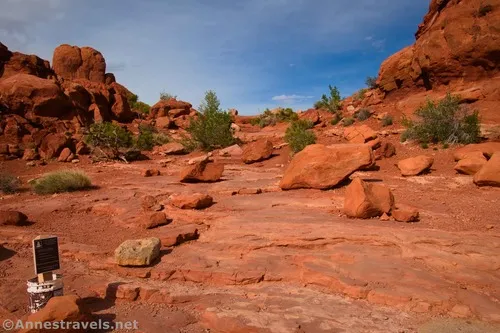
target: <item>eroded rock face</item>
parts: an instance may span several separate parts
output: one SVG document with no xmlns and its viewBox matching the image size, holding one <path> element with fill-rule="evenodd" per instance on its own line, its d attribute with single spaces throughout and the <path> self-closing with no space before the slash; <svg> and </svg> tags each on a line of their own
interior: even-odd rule
<svg viewBox="0 0 500 333">
<path fill-rule="evenodd" d="M 372 129 L 366 125 L 362 125 L 358 126 L 347 127 L 344 131 L 344 136 L 350 143 L 354 143 L 361 144 L 377 138 L 377 132 Z"/>
<path fill-rule="evenodd" d="M 337 185 L 351 174 L 357 170 L 373 165 L 374 161 L 373 153 L 369 145 L 341 144 L 326 146 L 318 144 L 308 146 L 303 150 L 295 155 L 285 172 L 280 184 L 281 189 L 288 190 L 302 188 L 328 189 Z"/>
<path fill-rule="evenodd" d="M 115 251 L 115 259 L 117 264 L 121 266 L 149 266 L 157 257 L 158 259 L 160 253 L 161 243 L 158 238 L 145 238 L 147 239 L 132 240 L 128 240 L 122 243 Z"/>
<path fill-rule="evenodd" d="M 378 81 L 379 88 L 387 94 L 403 88 L 414 88 L 429 89 L 465 78 L 470 81 L 491 77 L 500 70 L 500 61 L 498 55 L 498 41 L 500 37 L 500 13 L 494 5 L 493 10 L 482 12 L 480 8 L 488 3 L 478 0 L 463 1 L 455 0 L 431 0 L 429 10 L 417 32 L 415 44 L 400 51 L 384 61 L 380 69 Z"/>
<path fill-rule="evenodd" d="M 69 143 L 69 139 L 63 134 L 55 133 L 50 133 L 43 138 L 39 149 L 41 157 L 45 159 L 49 159 L 59 157 L 64 148 L 66 148 Z"/>
<path fill-rule="evenodd" d="M 420 174 L 429 170 L 432 165 L 434 161 L 432 157 L 422 155 L 413 157 L 399 161 L 397 165 L 401 172 L 402 176 L 415 176 Z"/>
<path fill-rule="evenodd" d="M 81 47 L 64 44 L 57 47 L 54 51 L 52 64 L 55 72 L 58 76 L 66 80 L 83 79 L 95 82 L 105 83 L 106 65 L 104 58 L 100 52 L 90 47 Z"/>
<path fill-rule="evenodd" d="M 499 152 L 494 153 L 490 159 L 474 176 L 474 183 L 479 186 L 491 186 L 500 187 L 500 150 Z"/>
<path fill-rule="evenodd" d="M 355 178 L 346 189 L 344 205 L 344 212 L 347 216 L 355 218 L 361 218 L 365 219 L 380 216 L 385 213 L 389 214 L 394 204 L 394 197 L 389 188 L 380 184 L 370 184 L 365 182 L 359 178 Z"/>
<path fill-rule="evenodd" d="M 267 139 L 262 139 L 254 142 L 250 143 L 244 147 L 242 155 L 242 159 L 244 163 L 249 164 L 264 160 L 270 158 L 273 152 L 273 145 L 271 141 Z"/>
</svg>

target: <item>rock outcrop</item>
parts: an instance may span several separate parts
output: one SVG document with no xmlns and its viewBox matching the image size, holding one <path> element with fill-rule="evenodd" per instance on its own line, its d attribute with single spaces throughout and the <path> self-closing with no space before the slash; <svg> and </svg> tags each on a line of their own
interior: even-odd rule
<svg viewBox="0 0 500 333">
<path fill-rule="evenodd" d="M 65 80 L 84 79 L 94 82 L 105 83 L 106 61 L 100 52 L 90 47 L 81 47 L 64 44 L 57 47 L 54 51 L 52 63 L 54 71 L 59 77 Z"/>
<path fill-rule="evenodd" d="M 401 89 L 405 90 L 416 89 L 426 90 L 456 82 L 460 84 L 464 81 L 474 81 L 492 77 L 500 71 L 500 61 L 498 43 L 500 39 L 500 12 L 497 0 L 495 5 L 479 0 L 462 1 L 458 0 L 432 0 L 427 14 L 417 30 L 415 43 L 407 47 L 385 60 L 381 66 L 377 83 L 379 87 L 384 93 L 389 94 Z"/>
</svg>

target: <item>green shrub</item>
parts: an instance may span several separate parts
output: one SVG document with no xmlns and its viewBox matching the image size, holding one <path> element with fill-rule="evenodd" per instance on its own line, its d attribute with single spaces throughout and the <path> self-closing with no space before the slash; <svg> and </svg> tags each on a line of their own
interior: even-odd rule
<svg viewBox="0 0 500 333">
<path fill-rule="evenodd" d="M 479 17 L 483 17 L 485 16 L 493 10 L 493 6 L 489 4 L 481 4 L 478 10 L 477 16 Z"/>
<path fill-rule="evenodd" d="M 427 142 L 423 142 L 419 145 L 421 145 L 421 148 L 426 149 L 430 148 L 429 147 L 428 143 Z"/>
<path fill-rule="evenodd" d="M 355 93 L 353 99 L 356 101 L 360 101 L 364 99 L 366 91 L 368 90 L 366 89 L 361 89 Z"/>
<path fill-rule="evenodd" d="M 480 131 L 480 125 L 478 111 L 470 112 L 466 107 L 459 105 L 460 98 L 447 93 L 446 97 L 437 103 L 428 99 L 427 103 L 416 110 L 415 114 L 419 119 L 414 121 L 404 117 L 402 123 L 407 128 L 405 132 L 405 138 L 427 143 L 436 143 L 440 142 L 449 144 L 462 143 L 467 144 L 479 141 Z"/>
<path fill-rule="evenodd" d="M 290 108 L 278 108 L 277 111 L 272 111 L 267 109 L 258 117 L 251 120 L 251 125 L 257 125 L 262 128 L 269 126 L 273 126 L 280 122 L 288 122 L 293 121 L 298 119 L 298 115 Z"/>
<path fill-rule="evenodd" d="M 18 178 L 9 174 L 1 173 L 0 174 L 0 191 L 4 193 L 4 194 L 8 194 L 15 193 L 19 188 L 21 184 L 21 183 Z"/>
<path fill-rule="evenodd" d="M 337 113 L 341 111 L 342 105 L 339 89 L 338 91 L 337 87 L 333 87 L 329 84 L 330 96 L 328 96 L 325 94 L 322 95 L 321 100 L 317 101 L 313 106 L 317 109 L 324 108 L 328 110 L 328 111 L 332 113 Z"/>
<path fill-rule="evenodd" d="M 141 101 L 138 101 L 138 102 L 132 105 L 131 104 L 131 109 L 135 111 L 139 112 L 143 114 L 149 114 L 151 109 L 151 106 Z"/>
<path fill-rule="evenodd" d="M 193 140 L 197 142 L 202 149 L 209 150 L 226 147 L 232 145 L 235 141 L 232 135 L 231 128 L 232 119 L 230 113 L 220 110 L 220 103 L 214 91 L 207 91 L 204 101 L 200 107 L 200 114 L 198 119 L 191 122 L 191 124 L 188 130 L 191 135 Z"/>
<path fill-rule="evenodd" d="M 170 142 L 170 138 L 166 135 L 162 133 L 158 133 L 156 129 L 152 126 L 148 125 L 139 125 L 139 133 L 136 139 L 135 143 L 135 147 L 140 150 L 152 150 L 154 146 L 161 145 Z"/>
<path fill-rule="evenodd" d="M 332 119 L 331 119 L 330 123 L 333 125 L 337 125 L 342 119 L 342 118 L 337 112 L 337 115 L 336 113 Z"/>
<path fill-rule="evenodd" d="M 47 174 L 39 179 L 35 180 L 32 185 L 34 191 L 38 194 L 49 194 L 76 191 L 91 188 L 91 182 L 84 172 L 78 171 L 65 170 Z"/>
<path fill-rule="evenodd" d="M 91 125 L 88 133 L 85 138 L 85 142 L 94 148 L 107 149 L 111 150 L 114 154 L 118 154 L 119 150 L 122 148 L 128 148 L 132 146 L 133 140 L 132 133 L 118 125 L 110 122 L 104 122 L 102 123 L 96 123 Z"/>
<path fill-rule="evenodd" d="M 343 126 L 346 127 L 350 126 L 355 122 L 354 118 L 350 117 L 348 117 L 343 119 Z"/>
<path fill-rule="evenodd" d="M 376 89 L 378 86 L 376 80 L 377 82 L 377 77 L 374 77 L 368 76 L 365 81 L 366 85 L 371 89 Z"/>
<path fill-rule="evenodd" d="M 316 137 L 313 131 L 309 130 L 315 125 L 311 121 L 305 120 L 298 120 L 292 122 L 285 132 L 285 140 L 289 145 L 293 153 L 299 152 L 307 146 L 316 143 Z"/>
<path fill-rule="evenodd" d="M 371 113 L 368 109 L 362 109 L 360 110 L 359 110 L 356 116 L 357 119 L 361 121 L 362 121 L 366 120 L 370 118 L 372 114 Z"/>
<path fill-rule="evenodd" d="M 381 120 L 382 126 L 384 127 L 389 126 L 393 124 L 393 119 L 391 115 L 388 115 L 384 116 Z"/>
<path fill-rule="evenodd" d="M 160 100 L 168 100 L 172 98 L 175 99 L 178 97 L 176 96 L 164 91 L 160 93 Z"/>
</svg>

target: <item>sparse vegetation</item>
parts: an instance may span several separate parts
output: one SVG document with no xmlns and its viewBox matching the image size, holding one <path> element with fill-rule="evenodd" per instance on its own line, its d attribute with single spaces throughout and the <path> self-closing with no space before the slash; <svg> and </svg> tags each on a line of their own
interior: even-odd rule
<svg viewBox="0 0 500 333">
<path fill-rule="evenodd" d="M 338 114 L 340 113 L 336 113 L 332 119 L 331 119 L 330 123 L 333 125 L 337 125 L 342 119 L 342 117 Z"/>
<path fill-rule="evenodd" d="M 354 118 L 350 117 L 348 117 L 343 119 L 343 126 L 346 127 L 350 126 L 355 122 Z"/>
<path fill-rule="evenodd" d="M 49 194 L 75 191 L 87 189 L 91 187 L 91 181 L 86 174 L 80 171 L 64 170 L 48 174 L 39 179 L 35 180 L 32 185 L 35 193 L 40 194 Z"/>
<path fill-rule="evenodd" d="M 360 109 L 356 115 L 356 118 L 361 121 L 362 121 L 366 120 L 370 118 L 372 114 L 371 113 L 368 109 Z"/>
<path fill-rule="evenodd" d="M 172 98 L 175 99 L 178 97 L 176 96 L 164 91 L 160 93 L 160 100 L 168 100 Z"/>
<path fill-rule="evenodd" d="M 154 146 L 161 145 L 169 142 L 170 140 L 168 136 L 162 133 L 158 133 L 155 128 L 149 125 L 139 125 L 139 134 L 136 139 L 135 143 L 135 147 L 140 150 L 152 150 Z"/>
<path fill-rule="evenodd" d="M 478 18 L 479 17 L 483 17 L 485 16 L 493 10 L 493 6 L 489 4 L 485 4 L 481 3 L 477 13 Z"/>
<path fill-rule="evenodd" d="M 290 108 L 279 108 L 274 112 L 268 109 L 267 109 L 258 117 L 251 120 L 251 125 L 257 125 L 262 128 L 268 126 L 272 126 L 278 123 L 278 122 L 293 121 L 298 119 L 298 115 Z"/>
<path fill-rule="evenodd" d="M 403 117 L 403 124 L 407 129 L 403 134 L 402 139 L 416 140 L 420 143 L 446 143 L 450 144 L 461 143 L 467 144 L 479 141 L 480 131 L 479 115 L 477 111 L 471 112 L 459 103 L 459 97 L 447 94 L 445 98 L 436 103 L 430 100 L 424 105 L 417 109 L 415 113 L 419 120 L 413 120 Z"/>
<path fill-rule="evenodd" d="M 317 109 L 323 108 L 328 110 L 329 112 L 334 113 L 339 113 L 342 107 L 342 104 L 339 90 L 335 86 L 333 87 L 329 84 L 330 96 L 323 94 L 320 100 L 313 105 Z"/>
<path fill-rule="evenodd" d="M 199 108 L 200 114 L 198 119 L 191 122 L 191 124 L 188 130 L 191 135 L 193 140 L 198 143 L 201 148 L 205 150 L 213 150 L 211 149 L 226 147 L 232 145 L 235 141 L 232 135 L 231 128 L 232 119 L 230 113 L 220 110 L 220 103 L 215 92 L 213 91 L 208 91 L 202 104 Z"/>
<path fill-rule="evenodd" d="M 0 191 L 5 194 L 11 194 L 16 192 L 19 188 L 21 184 L 21 183 L 18 178 L 12 175 L 4 173 L 0 173 Z"/>
<path fill-rule="evenodd" d="M 383 127 L 385 127 L 389 126 L 393 124 L 393 117 L 390 115 L 386 115 L 381 119 L 381 123 Z"/>
<path fill-rule="evenodd" d="M 316 143 L 316 137 L 314 133 L 311 129 L 314 125 L 311 121 L 307 120 L 297 120 L 293 121 L 287 129 L 285 135 L 285 140 L 289 145 L 293 153 L 297 153 L 304 149 L 307 146 Z"/>
<path fill-rule="evenodd" d="M 85 138 L 85 142 L 94 148 L 110 150 L 113 154 L 118 155 L 120 149 L 132 147 L 133 141 L 132 133 L 118 125 L 110 122 L 105 122 L 101 123 L 96 123 L 91 125 L 88 133 Z"/>
<path fill-rule="evenodd" d="M 364 98 L 367 91 L 367 89 L 360 89 L 355 93 L 353 97 L 354 101 L 362 101 Z"/>
<path fill-rule="evenodd" d="M 376 89 L 378 86 L 376 80 L 377 82 L 377 77 L 374 77 L 368 76 L 365 81 L 365 83 L 369 89 Z"/>
<path fill-rule="evenodd" d="M 149 114 L 151 107 L 147 104 L 141 101 L 139 101 L 138 95 L 134 94 L 133 94 L 128 97 L 128 103 L 130 107 L 133 111 L 137 111 L 143 114 Z"/>
</svg>

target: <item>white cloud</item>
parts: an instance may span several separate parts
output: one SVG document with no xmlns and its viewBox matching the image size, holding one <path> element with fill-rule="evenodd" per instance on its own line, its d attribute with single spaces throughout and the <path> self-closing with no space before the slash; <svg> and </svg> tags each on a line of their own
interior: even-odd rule
<svg viewBox="0 0 500 333">
<path fill-rule="evenodd" d="M 309 99 L 311 99 L 315 96 L 311 96 L 297 95 L 296 94 L 290 95 L 286 95 L 282 94 L 284 95 L 273 96 L 272 99 L 274 101 L 281 102 L 287 104 L 295 104 L 298 102 L 302 102 Z"/>
</svg>

